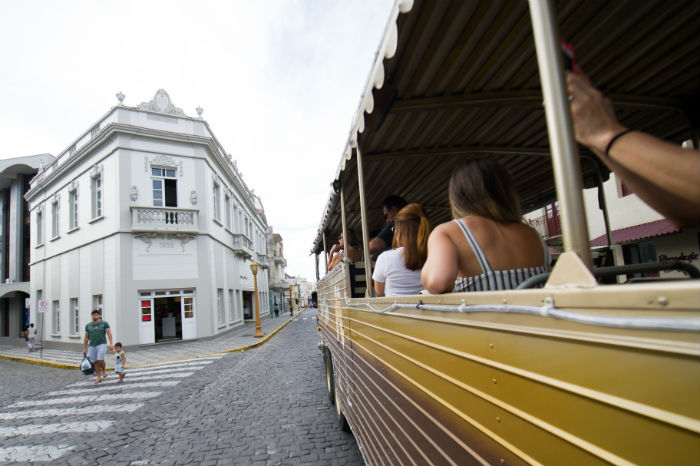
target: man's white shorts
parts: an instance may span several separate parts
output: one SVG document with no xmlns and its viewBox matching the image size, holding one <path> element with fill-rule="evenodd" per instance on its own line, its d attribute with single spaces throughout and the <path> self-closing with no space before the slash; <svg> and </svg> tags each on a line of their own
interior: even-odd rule
<svg viewBox="0 0 700 466">
<path fill-rule="evenodd" d="M 101 344 L 96 346 L 88 346 L 88 351 L 87 356 L 90 361 L 94 363 L 96 361 L 104 360 L 106 354 L 107 348 L 107 344 Z"/>
</svg>

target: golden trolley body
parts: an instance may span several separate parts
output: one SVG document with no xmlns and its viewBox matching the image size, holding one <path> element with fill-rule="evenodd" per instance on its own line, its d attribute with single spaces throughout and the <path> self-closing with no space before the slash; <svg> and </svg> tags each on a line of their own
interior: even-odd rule
<svg viewBox="0 0 700 466">
<path fill-rule="evenodd" d="M 573 145 L 568 116 L 557 112 L 566 97 L 552 91 L 561 80 L 551 44 L 558 50 L 557 31 L 576 46 L 577 62 L 612 98 L 622 123 L 676 142 L 698 137 L 697 113 L 689 112 L 686 102 L 700 91 L 700 4 L 689 1 L 667 2 L 556 2 L 556 9 L 546 1 L 436 2 L 403 0 L 394 6 L 351 131 L 312 252 L 325 255 L 328 241 L 349 228 L 362 229 L 366 251 L 369 223 L 380 223 L 379 200 L 391 193 L 425 205 L 434 225 L 450 219 L 446 188 L 451 168 L 460 158 L 494 156 L 512 173 L 525 209 L 561 201 L 564 252 L 541 287 L 508 291 L 370 298 L 372 262 L 342 263 L 318 282 L 318 319 L 330 401 L 335 404 L 340 427 L 352 429 L 368 465 L 561 464 L 700 464 L 700 279 L 694 278 L 601 284 L 600 269 L 592 268 L 580 187 L 600 186 L 609 173 L 593 154 Z M 543 94 L 551 99 L 545 117 Z"/>
</svg>

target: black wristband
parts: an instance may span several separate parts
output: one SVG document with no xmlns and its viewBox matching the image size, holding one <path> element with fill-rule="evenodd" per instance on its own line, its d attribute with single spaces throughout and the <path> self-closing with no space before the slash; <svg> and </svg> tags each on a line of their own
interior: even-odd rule
<svg viewBox="0 0 700 466">
<path fill-rule="evenodd" d="M 627 129 L 623 131 L 622 131 L 614 136 L 609 142 L 605 150 L 605 157 L 609 158 L 609 152 L 614 143 L 621 137 L 628 133 L 633 131 L 633 129 Z"/>
</svg>

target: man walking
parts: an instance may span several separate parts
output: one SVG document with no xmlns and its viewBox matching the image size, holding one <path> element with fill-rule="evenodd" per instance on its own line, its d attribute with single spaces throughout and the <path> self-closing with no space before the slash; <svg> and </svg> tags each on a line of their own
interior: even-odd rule
<svg viewBox="0 0 700 466">
<path fill-rule="evenodd" d="M 96 384 L 107 378 L 105 358 L 107 347 L 107 342 L 106 337 L 109 337 L 109 349 L 114 351 L 112 334 L 109 324 L 101 319 L 101 314 L 99 310 L 93 310 L 91 314 L 92 322 L 86 324 L 84 342 L 83 352 L 94 365 L 97 378 Z"/>
</svg>

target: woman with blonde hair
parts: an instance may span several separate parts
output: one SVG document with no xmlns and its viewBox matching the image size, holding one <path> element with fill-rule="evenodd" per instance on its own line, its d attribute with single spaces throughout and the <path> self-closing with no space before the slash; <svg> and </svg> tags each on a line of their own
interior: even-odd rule
<svg viewBox="0 0 700 466">
<path fill-rule="evenodd" d="M 423 289 L 423 285 L 421 281 L 421 270 L 427 258 L 427 242 L 432 228 L 420 204 L 412 203 L 401 209 L 394 218 L 394 234 L 392 244 L 392 249 L 384 252 L 378 257 L 373 274 L 376 297 L 419 294 Z"/>
<path fill-rule="evenodd" d="M 550 259 L 548 249 L 537 232 L 523 221 L 516 192 L 508 173 L 502 165 L 490 159 L 475 159 L 458 166 L 452 174 L 449 184 L 449 198 L 454 220 L 438 226 L 431 235 L 428 242 L 429 254 L 422 272 L 422 281 L 428 291 L 434 293 L 514 289 L 522 282 L 531 276 L 548 271 Z"/>
</svg>

